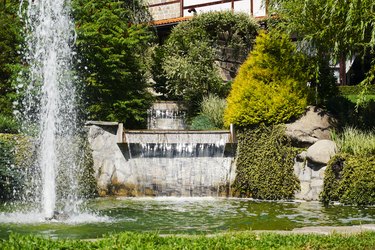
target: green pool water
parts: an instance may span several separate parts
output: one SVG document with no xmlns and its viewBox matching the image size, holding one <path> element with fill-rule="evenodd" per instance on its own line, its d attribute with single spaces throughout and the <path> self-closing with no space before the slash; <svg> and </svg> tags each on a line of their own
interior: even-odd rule
<svg viewBox="0 0 375 250">
<path fill-rule="evenodd" d="M 6 212 L 8 206 L 3 204 L 0 216 L 0 237 L 5 238 L 12 232 L 24 234 L 37 234 L 57 238 L 77 238 L 81 239 L 98 238 L 105 234 L 128 231 L 143 232 L 157 232 L 163 234 L 191 234 L 214 233 L 226 231 L 259 230 L 291 230 L 295 228 L 309 226 L 324 226 L 355 225 L 375 223 L 375 207 L 368 207 L 362 208 L 338 205 L 326 207 L 317 202 L 268 202 L 245 199 L 205 198 L 175 198 L 162 197 L 158 198 L 102 198 L 88 201 L 84 206 L 86 210 L 79 214 L 71 216 L 60 221 L 45 221 L 39 212 Z"/>
</svg>

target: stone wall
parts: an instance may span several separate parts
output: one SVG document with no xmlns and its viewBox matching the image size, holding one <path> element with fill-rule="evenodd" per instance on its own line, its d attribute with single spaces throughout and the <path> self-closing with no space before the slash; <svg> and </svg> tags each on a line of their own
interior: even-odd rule
<svg viewBox="0 0 375 250">
<path fill-rule="evenodd" d="M 172 3 L 174 4 L 161 5 L 153 7 L 149 7 L 149 10 L 154 20 L 161 20 L 180 17 L 180 3 Z M 175 0 L 149 0 L 148 3 L 150 5 L 162 3 L 166 3 L 174 1 Z"/>
<path fill-rule="evenodd" d="M 294 168 L 294 172 L 300 181 L 301 191 L 295 194 L 295 198 L 301 200 L 319 200 L 319 196 L 323 188 L 324 173 L 327 166 L 321 166 L 310 163 L 301 155 L 305 155 L 307 152 L 303 152 L 302 154 L 296 157 Z"/>
<path fill-rule="evenodd" d="M 294 174 L 299 178 L 300 182 L 301 188 L 300 192 L 296 193 L 295 198 L 302 200 L 319 200 L 320 193 L 322 192 L 324 183 L 324 174 L 327 164 L 330 159 L 337 151 L 335 143 L 329 140 L 319 140 L 307 149 L 307 151 L 304 151 L 297 156 L 295 160 L 294 169 Z"/>
</svg>

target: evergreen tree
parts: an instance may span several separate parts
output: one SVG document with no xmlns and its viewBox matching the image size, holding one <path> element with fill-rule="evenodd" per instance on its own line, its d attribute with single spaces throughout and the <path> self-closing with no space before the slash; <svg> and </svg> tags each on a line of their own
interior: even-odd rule
<svg viewBox="0 0 375 250">
<path fill-rule="evenodd" d="M 12 84 L 14 76 L 18 69 L 21 61 L 21 59 L 17 51 L 19 51 L 19 46 L 22 41 L 21 30 L 21 23 L 17 13 L 19 5 L 19 1 L 15 0 L 3 1 L 0 5 L 0 111 L 1 115 L 9 117 L 12 116 L 12 101 L 16 98 L 15 90 Z"/>
<path fill-rule="evenodd" d="M 85 86 L 85 96 L 88 107 L 89 119 L 96 120 L 119 121 L 124 122 L 127 128 L 143 126 L 146 121 L 147 110 L 150 104 L 151 96 L 147 89 L 147 81 L 143 56 L 149 44 L 154 38 L 153 33 L 147 25 L 149 18 L 146 7 L 137 1 L 116 1 L 104 0 L 100 1 L 88 0 L 73 0 L 74 17 L 76 21 L 78 64 L 78 69 Z"/>
</svg>

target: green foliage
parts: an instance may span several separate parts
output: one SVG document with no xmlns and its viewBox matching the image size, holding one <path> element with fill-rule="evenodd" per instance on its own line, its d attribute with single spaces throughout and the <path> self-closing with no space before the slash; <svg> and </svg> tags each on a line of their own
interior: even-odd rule
<svg viewBox="0 0 375 250">
<path fill-rule="evenodd" d="M 16 120 L 15 121 L 12 117 L 1 114 L 0 115 L 0 133 L 17 133 L 19 128 L 19 125 Z"/>
<path fill-rule="evenodd" d="M 138 1 L 113 1 L 73 0 L 73 7 L 77 34 L 78 70 L 85 85 L 85 95 L 87 99 L 89 119 L 98 120 L 122 121 L 127 128 L 145 126 L 147 110 L 151 102 L 151 95 L 147 90 L 147 80 L 145 74 L 145 66 L 143 56 L 154 36 L 147 24 L 147 8 Z"/>
<path fill-rule="evenodd" d="M 271 0 L 270 3 L 281 17 L 284 21 L 283 24 L 285 29 L 292 33 L 298 34 L 298 38 L 303 40 L 311 48 L 329 53 L 337 59 L 346 53 L 353 54 L 364 48 L 375 44 L 374 24 L 375 20 L 373 13 L 375 7 L 375 3 L 371 0 L 357 0 L 347 1 L 325 0 Z"/>
<path fill-rule="evenodd" d="M 333 136 L 333 138 L 340 152 L 360 157 L 364 156 L 368 156 L 375 155 L 375 134 L 370 131 L 363 131 L 350 127 L 345 127 L 342 132 L 337 135 Z"/>
<path fill-rule="evenodd" d="M 207 116 L 203 114 L 200 114 L 198 115 L 192 119 L 191 125 L 190 128 L 192 130 L 213 130 L 217 129 L 210 118 Z"/>
<path fill-rule="evenodd" d="M 13 109 L 12 104 L 16 97 L 16 92 L 14 86 L 12 86 L 12 81 L 14 76 L 17 72 L 18 66 L 21 62 L 21 59 L 17 52 L 22 41 L 21 30 L 21 23 L 18 15 L 17 14 L 20 2 L 16 0 L 6 1 L 0 7 L 0 113 L 9 117 L 12 116 Z"/>
<path fill-rule="evenodd" d="M 86 198 L 90 198 L 98 196 L 97 183 L 95 177 L 95 172 L 93 167 L 94 165 L 92 153 L 92 149 L 90 147 L 87 134 L 84 134 L 79 142 L 81 146 L 82 157 L 80 157 L 80 161 L 78 164 L 79 167 L 80 165 L 78 182 L 79 190 L 79 196 Z"/>
<path fill-rule="evenodd" d="M 283 21 L 278 27 L 294 35 L 309 54 L 313 54 L 320 58 L 328 57 L 326 59 L 336 62 L 341 58 L 349 58 L 353 55 L 365 55 L 374 48 L 375 42 L 375 19 L 374 15 L 375 3 L 373 0 L 353 0 L 349 1 L 325 0 L 270 0 L 269 3 L 272 9 L 272 13 L 276 12 Z M 375 75 L 375 65 L 372 61 L 372 69 L 365 80 L 373 82 Z"/>
<path fill-rule="evenodd" d="M 344 204 L 363 205 L 375 205 L 375 182 L 374 178 L 375 168 L 375 159 L 374 155 L 367 155 L 355 156 L 348 154 L 338 154 L 330 160 L 330 161 L 325 172 L 324 184 L 324 188 L 321 194 L 321 199 L 324 203 L 328 203 L 332 201 L 338 201 Z"/>
<path fill-rule="evenodd" d="M 285 128 L 281 125 L 271 127 L 261 127 L 253 130 L 245 129 L 237 135 L 238 142 L 237 157 L 237 173 L 235 182 L 233 187 L 239 195 L 253 198 L 270 200 L 283 199 L 293 199 L 295 191 L 299 191 L 299 180 L 294 174 L 293 168 L 294 158 L 296 154 L 295 150 L 291 146 L 291 142 L 285 135 Z"/>
<path fill-rule="evenodd" d="M 250 54 L 247 60 L 241 67 L 238 74 L 233 83 L 231 92 L 227 100 L 228 104 L 225 114 L 225 123 L 227 127 L 231 123 L 240 126 L 247 126 L 261 124 L 273 124 L 284 123 L 302 114 L 305 109 L 307 104 L 308 90 L 306 84 L 310 76 L 309 68 L 305 65 L 307 65 L 306 57 L 297 51 L 295 46 L 287 35 L 276 33 L 262 33 L 257 37 L 255 48 Z"/>
<path fill-rule="evenodd" d="M 351 95 L 359 95 L 363 90 L 362 86 L 358 85 L 354 85 L 354 86 L 338 86 L 340 94 L 344 96 Z M 375 95 L 375 85 L 372 85 L 368 86 L 366 93 L 368 95 Z"/>
<path fill-rule="evenodd" d="M 14 178 L 12 169 L 14 165 L 13 149 L 13 145 L 8 141 L 0 140 L 0 200 L 6 200 L 11 198 L 13 193 L 13 189 L 17 184 L 17 180 Z"/>
<path fill-rule="evenodd" d="M 155 61 L 153 69 L 153 77 L 156 82 L 155 86 L 155 90 L 161 93 L 168 99 L 177 99 L 184 100 L 195 108 L 199 105 L 204 96 L 208 96 L 209 93 L 215 94 L 221 97 L 225 97 L 228 89 L 221 76 L 219 66 L 227 62 L 231 62 L 233 66 L 231 74 L 235 74 L 239 65 L 243 62 L 244 58 L 248 53 L 252 47 L 257 32 L 258 26 L 255 21 L 245 14 L 241 14 L 229 12 L 211 12 L 201 14 L 188 21 L 180 23 L 173 29 L 171 34 L 163 47 L 156 49 L 154 57 Z"/>
<path fill-rule="evenodd" d="M 8 200 L 17 198 L 16 195 L 21 193 L 25 183 L 25 170 L 31 163 L 31 159 L 33 155 L 32 147 L 30 141 L 26 138 L 18 135 L 4 134 L 0 134 L 0 200 Z"/>
<path fill-rule="evenodd" d="M 313 77 L 311 81 L 311 87 L 314 88 L 315 92 L 314 100 L 309 100 L 316 105 L 326 105 L 330 98 L 337 96 L 339 92 L 336 79 L 334 75 L 333 70 L 330 65 L 330 63 L 327 57 L 319 56 L 314 57 L 310 57 L 309 60 L 312 65 L 313 71 L 315 71 L 315 75 Z"/>
<path fill-rule="evenodd" d="M 204 38 L 197 38 L 189 42 L 190 47 L 186 49 L 188 51 L 180 51 L 175 48 L 179 46 L 171 41 L 176 33 L 172 33 L 166 45 L 165 50 L 171 52 L 165 56 L 163 63 L 163 68 L 167 81 L 168 97 L 185 101 L 196 106 L 202 99 L 202 98 L 210 93 L 216 93 L 220 94 L 223 83 L 223 81 L 220 77 L 218 68 L 215 62 L 215 51 Z M 182 29 L 184 27 L 177 27 Z"/>
<path fill-rule="evenodd" d="M 337 125 L 340 126 L 339 129 L 349 126 L 367 130 L 372 129 L 375 125 L 375 119 L 372 118 L 375 116 L 375 100 L 370 100 L 359 105 L 347 98 L 342 96 L 335 96 L 328 101 L 326 105 L 327 110 L 338 119 Z"/>
<path fill-rule="evenodd" d="M 31 249 L 35 248 L 42 249 L 123 249 L 189 249 L 226 249 L 230 250 L 237 249 L 307 249 L 329 249 L 352 250 L 373 249 L 375 246 L 375 232 L 366 232 L 352 235 L 338 234 L 323 235 L 317 234 L 293 234 L 261 233 L 257 234 L 253 232 L 229 233 L 214 235 L 178 236 L 180 235 L 163 236 L 153 233 L 141 233 L 128 232 L 120 234 L 108 235 L 102 239 L 92 240 L 49 239 L 42 236 L 11 234 L 8 239 L 0 241 L 0 249 Z"/>
<path fill-rule="evenodd" d="M 211 94 L 207 96 L 209 97 L 204 97 L 200 109 L 201 111 L 199 115 L 193 119 L 191 128 L 197 130 L 203 130 L 224 129 L 224 112 L 226 105 L 226 100 Z"/>
<path fill-rule="evenodd" d="M 330 161 L 325 172 L 324 189 L 321 195 L 321 198 L 324 203 L 328 203 L 332 201 L 338 201 L 345 204 L 364 205 L 375 205 L 375 181 L 374 177 L 375 169 L 375 134 L 372 132 L 360 131 L 360 130 L 348 127 L 344 129 L 342 133 L 334 136 L 333 137 L 339 149 L 340 153 L 330 160 Z"/>
</svg>

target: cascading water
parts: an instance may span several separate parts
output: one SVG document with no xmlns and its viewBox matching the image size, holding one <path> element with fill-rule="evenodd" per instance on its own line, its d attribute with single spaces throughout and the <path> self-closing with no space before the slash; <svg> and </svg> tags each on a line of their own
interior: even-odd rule
<svg viewBox="0 0 375 250">
<path fill-rule="evenodd" d="M 41 210 L 46 218 L 52 218 L 55 210 L 75 210 L 77 187 L 77 181 L 75 177 L 76 167 L 76 156 L 77 149 L 75 141 L 77 130 L 76 120 L 75 89 L 72 77 L 72 61 L 73 53 L 72 46 L 74 42 L 74 24 L 70 17 L 70 0 L 29 0 L 28 4 L 21 1 L 21 5 L 27 4 L 25 21 L 26 25 L 26 47 L 24 56 L 29 68 L 29 73 L 23 106 L 23 116 L 25 127 L 32 133 L 37 133 L 37 143 L 38 156 L 35 164 L 37 171 L 35 197 L 42 203 Z M 63 193 L 58 191 L 65 188 Z"/>
</svg>

